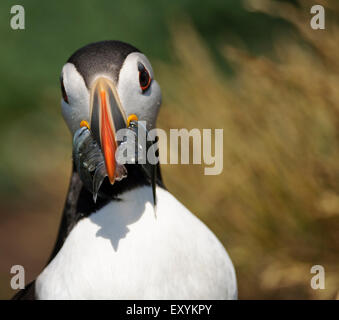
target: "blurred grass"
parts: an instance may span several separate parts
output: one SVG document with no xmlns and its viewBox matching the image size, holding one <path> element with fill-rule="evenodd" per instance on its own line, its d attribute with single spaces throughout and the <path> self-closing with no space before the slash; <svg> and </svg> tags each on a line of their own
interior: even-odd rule
<svg viewBox="0 0 339 320">
<path fill-rule="evenodd" d="M 167 130 L 171 128 L 224 128 L 224 170 L 220 176 L 203 176 L 203 166 L 183 165 L 163 165 L 165 183 L 169 190 L 211 228 L 225 245 L 234 263 L 237 272 L 240 298 L 329 299 L 335 298 L 339 290 L 338 257 L 339 243 L 338 229 L 339 225 L 339 91 L 339 44 L 338 3 L 318 1 L 327 8 L 326 31 L 313 31 L 309 26 L 311 1 L 301 1 L 299 9 L 289 4 L 269 1 L 245 1 L 249 10 L 259 10 L 260 14 L 289 21 L 299 31 L 274 38 L 268 56 L 254 55 L 245 45 L 231 46 L 227 40 L 220 41 L 217 50 L 224 62 L 232 66 L 232 74 L 225 75 L 215 59 L 215 54 L 188 18 L 184 21 L 171 24 L 170 50 L 173 54 L 173 62 L 151 60 L 163 92 L 163 104 L 159 118 L 158 126 Z M 70 174 L 71 145 L 69 135 L 60 115 L 59 103 L 60 91 L 53 85 L 43 86 L 39 107 L 7 124 L 1 149 L 4 155 L 1 164 L 3 172 L 15 173 L 15 182 L 11 181 L 11 174 L 7 174 L 8 183 L 2 181 L 1 199 L 0 244 L 1 263 L 0 284 L 0 297 L 7 298 L 13 295 L 7 285 L 9 276 L 6 272 L 13 263 L 27 265 L 28 279 L 33 278 L 43 266 L 50 252 L 56 233 Z M 310 267 L 315 264 L 324 265 L 326 272 L 326 290 L 312 290 L 310 286 Z M 11 191 L 11 185 L 20 195 Z"/>
<path fill-rule="evenodd" d="M 290 5 L 264 1 L 261 8 L 266 14 L 278 13 L 296 26 L 307 45 L 301 44 L 298 38 L 290 34 L 274 42 L 274 60 L 261 56 L 252 56 L 248 52 L 224 45 L 220 50 L 234 68 L 233 77 L 225 77 L 210 58 L 210 53 L 194 30 L 187 24 L 173 29 L 173 44 L 178 62 L 177 66 L 158 65 L 156 69 L 161 78 L 160 82 L 165 92 L 164 104 L 160 116 L 160 127 L 224 128 L 224 171 L 220 176 L 212 177 L 203 176 L 202 167 L 164 166 L 166 181 L 169 187 L 184 203 L 201 217 L 218 235 L 228 249 L 236 267 L 238 277 L 240 298 L 310 298 L 314 299 L 335 298 L 339 288 L 339 234 L 339 125 L 338 119 L 339 83 L 338 69 L 339 53 L 339 29 L 338 20 L 327 18 L 327 31 L 314 31 L 309 26 L 309 1 L 299 11 Z M 310 267 L 315 264 L 324 265 L 326 272 L 326 290 L 312 290 L 310 286 Z M 332 6 L 332 13 L 339 13 L 337 4 Z"/>
</svg>

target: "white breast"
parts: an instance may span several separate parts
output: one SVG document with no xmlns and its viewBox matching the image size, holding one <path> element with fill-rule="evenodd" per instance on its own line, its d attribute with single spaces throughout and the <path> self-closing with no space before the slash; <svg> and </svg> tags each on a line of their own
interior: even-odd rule
<svg viewBox="0 0 339 320">
<path fill-rule="evenodd" d="M 233 299 L 237 297 L 236 277 L 232 263 L 222 245 L 208 228 L 169 193 L 161 188 L 157 188 L 157 204 L 156 217 L 152 204 L 152 193 L 150 187 L 143 187 L 124 193 L 121 201 L 113 201 L 94 214 L 81 220 L 72 230 L 58 254 L 37 278 L 36 285 L 37 298 L 42 299 Z"/>
</svg>

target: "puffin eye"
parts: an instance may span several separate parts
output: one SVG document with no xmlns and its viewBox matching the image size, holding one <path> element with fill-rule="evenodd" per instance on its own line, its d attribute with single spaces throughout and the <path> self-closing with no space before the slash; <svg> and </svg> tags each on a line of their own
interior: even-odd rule
<svg viewBox="0 0 339 320">
<path fill-rule="evenodd" d="M 61 88 L 63 100 L 67 103 L 68 103 L 68 96 L 67 96 L 63 81 L 63 77 L 61 76 L 60 78 Z"/>
<path fill-rule="evenodd" d="M 149 87 L 151 83 L 151 78 L 148 71 L 147 70 L 144 65 L 139 62 L 138 64 L 139 76 L 139 80 L 140 86 L 143 92 L 145 92 Z"/>
</svg>

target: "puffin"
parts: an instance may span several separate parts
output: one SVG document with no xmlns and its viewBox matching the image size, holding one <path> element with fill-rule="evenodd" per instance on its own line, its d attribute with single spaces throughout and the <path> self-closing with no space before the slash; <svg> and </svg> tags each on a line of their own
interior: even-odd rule
<svg viewBox="0 0 339 320">
<path fill-rule="evenodd" d="M 234 266 L 226 250 L 211 230 L 171 194 L 164 185 L 159 164 L 138 161 L 119 164 L 116 155 L 121 145 L 128 143 L 124 140 L 118 142 L 118 132 L 125 129 L 134 134 L 141 129 L 146 133 L 155 128 L 161 101 L 161 90 L 148 59 L 140 50 L 125 42 L 109 40 L 89 44 L 77 50 L 63 66 L 60 77 L 62 98 L 61 103 L 62 115 L 73 138 L 72 173 L 56 243 L 47 264 L 37 278 L 12 298 L 19 300 L 51 300 L 68 299 L 73 300 L 112 299 L 127 300 L 131 299 L 180 300 L 202 299 L 207 300 L 237 299 L 237 284 Z M 133 150 L 131 158 L 137 158 L 139 146 L 138 142 Z M 146 148 L 152 148 L 156 144 L 147 142 Z"/>
</svg>

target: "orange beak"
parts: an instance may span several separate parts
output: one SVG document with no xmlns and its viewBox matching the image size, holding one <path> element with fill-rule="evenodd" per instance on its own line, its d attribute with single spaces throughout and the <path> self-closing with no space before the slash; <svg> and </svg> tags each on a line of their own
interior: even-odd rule
<svg viewBox="0 0 339 320">
<path fill-rule="evenodd" d="M 116 131 L 122 128 L 126 128 L 127 120 L 115 87 L 112 81 L 103 77 L 101 77 L 95 81 L 91 89 L 90 116 L 90 127 L 95 140 L 98 142 L 102 150 L 104 156 L 106 169 L 109 180 L 111 184 L 114 184 L 116 173 L 116 166 L 115 153 L 117 149 Z"/>
</svg>

